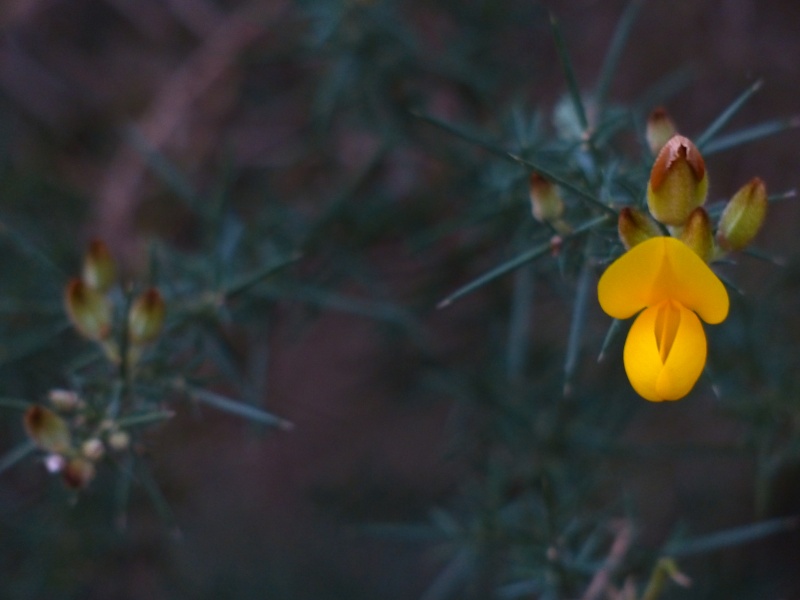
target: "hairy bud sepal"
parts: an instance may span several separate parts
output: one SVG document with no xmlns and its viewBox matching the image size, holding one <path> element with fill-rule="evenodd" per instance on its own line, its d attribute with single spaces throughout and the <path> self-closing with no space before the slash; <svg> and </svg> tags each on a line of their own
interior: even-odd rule
<svg viewBox="0 0 800 600">
<path fill-rule="evenodd" d="M 762 226 L 765 219 L 768 201 L 765 183 L 757 177 L 751 180 L 736 193 L 727 204 L 720 218 L 717 234 L 717 240 L 721 248 L 726 251 L 740 250 L 747 246 L 754 238 Z"/>
<path fill-rule="evenodd" d="M 711 223 L 708 215 L 704 208 L 698 206 L 690 215 L 680 233 L 680 239 L 706 262 L 708 262 L 712 259 L 714 252 L 714 238 Z"/>
<path fill-rule="evenodd" d="M 644 241 L 651 238 L 664 235 L 658 223 L 647 214 L 634 208 L 629 207 L 625 207 L 621 209 L 618 220 L 618 233 L 620 239 L 627 250 Z"/>
<path fill-rule="evenodd" d="M 659 152 L 652 169 L 647 191 L 648 208 L 653 217 L 663 224 L 673 226 L 682 226 L 694 209 L 704 204 L 708 190 L 708 179 L 704 161 L 697 147 L 686 137 L 674 135 Z"/>
</svg>

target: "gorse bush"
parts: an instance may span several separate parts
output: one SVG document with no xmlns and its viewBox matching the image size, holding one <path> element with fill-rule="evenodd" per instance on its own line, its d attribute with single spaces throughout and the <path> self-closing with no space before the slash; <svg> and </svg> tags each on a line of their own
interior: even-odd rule
<svg viewBox="0 0 800 600">
<path fill-rule="evenodd" d="M 387 494 L 368 474 L 362 499 L 355 483 L 344 486 L 356 514 L 324 505 L 338 528 L 393 549 L 409 543 L 416 562 L 408 574 L 369 573 L 385 597 L 586 599 L 731 598 L 780 588 L 710 568 L 704 558 L 795 529 L 797 520 L 770 512 L 777 479 L 800 458 L 792 311 L 792 267 L 758 248 L 760 230 L 781 215 L 780 201 L 795 196 L 748 172 L 731 190 L 716 184 L 717 158 L 797 126 L 797 118 L 776 118 L 738 128 L 732 123 L 763 84 L 750 85 L 700 131 L 686 131 L 664 106 L 687 92 L 684 77 L 667 76 L 630 104 L 614 103 L 612 91 L 643 3 L 631 2 L 619 19 L 593 86 L 581 82 L 570 54 L 571 41 L 556 17 L 542 9 L 479 3 L 434 9 L 389 2 L 306 2 L 276 16 L 265 8 L 232 7 L 218 30 L 201 18 L 180 23 L 202 41 L 191 65 L 186 110 L 212 95 L 204 111 L 222 105 L 217 149 L 189 149 L 147 127 L 128 126 L 119 136 L 142 170 L 140 223 L 119 240 L 109 222 L 80 242 L 85 213 L 39 227 L 42 214 L 26 213 L 24 177 L 4 164 L 1 187 L 20 200 L 0 214 L 4 319 L 0 347 L 0 405 L 6 437 L 0 470 L 8 488 L 0 504 L 19 524 L 0 523 L 18 551 L 2 557 L 0 565 L 23 566 L 9 581 L 9 597 L 74 597 L 108 579 L 104 553 L 125 552 L 137 534 L 128 515 L 153 512 L 162 531 L 181 532 L 181 494 L 158 469 L 173 435 L 189 446 L 205 444 L 197 428 L 226 415 L 241 418 L 240 431 L 307 440 L 292 415 L 270 405 L 268 357 L 286 350 L 271 331 L 279 320 L 298 338 L 335 314 L 369 321 L 386 354 L 380 377 L 404 411 L 444 405 L 446 460 L 438 493 Z M 660 472 L 675 453 L 701 463 L 715 454 L 751 459 L 755 508 L 746 522 L 721 523 L 708 508 L 688 517 L 666 499 L 661 530 L 646 518 L 662 499 L 640 482 Z M 196 597 L 376 597 L 368 584 L 338 583 L 283 569 L 304 551 L 278 538 L 278 560 L 230 587 L 224 574 L 206 586 L 199 576 L 165 575 L 168 588 Z M 522 66 L 496 59 L 480 32 L 492 32 L 511 52 L 528 22 L 551 38 L 564 84 L 552 103 L 528 101 Z M 703 408 L 703 433 L 736 424 L 737 435 L 704 445 L 691 435 L 664 444 L 647 418 L 675 434 L 675 411 Z M 758 259 L 774 273 L 780 293 L 750 295 L 736 263 Z M 306 377 L 320 392 L 313 407 L 344 439 L 355 435 L 325 401 L 328 383 L 311 366 Z M 263 120 L 286 140 L 271 147 L 247 132 Z M 73 581 L 75 551 L 102 566 Z M 328 340 L 316 351 L 333 364 L 342 340 Z M 274 46 L 254 33 L 266 23 L 276 29 Z M 243 543 L 222 550 L 234 563 L 247 552 Z M 55 531 L 71 543 L 37 546 Z M 186 412 L 201 416 L 193 425 L 177 424 Z M 320 546 L 330 531 L 311 525 Z M 717 487 L 709 487 L 714 504 L 726 501 Z M 57 206 L 69 195 L 63 188 L 51 200 Z"/>
</svg>

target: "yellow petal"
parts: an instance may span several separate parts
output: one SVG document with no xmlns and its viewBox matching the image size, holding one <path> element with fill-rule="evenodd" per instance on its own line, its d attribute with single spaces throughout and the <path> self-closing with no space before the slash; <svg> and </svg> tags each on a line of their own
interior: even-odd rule
<svg viewBox="0 0 800 600">
<path fill-rule="evenodd" d="M 680 313 L 680 321 L 670 351 L 656 382 L 656 393 L 665 400 L 677 400 L 689 393 L 697 381 L 705 365 L 707 353 L 707 344 L 702 324 L 696 315 L 691 311 L 682 306 L 678 306 Z"/>
<path fill-rule="evenodd" d="M 619 319 L 629 318 L 644 308 L 655 304 L 652 292 L 655 286 L 657 276 L 664 262 L 665 246 L 663 241 L 665 237 L 657 236 L 637 244 L 608 267 L 601 277 L 598 284 L 598 300 L 603 310 L 612 317 Z"/>
<path fill-rule="evenodd" d="M 649 308 L 641 313 L 634 322 L 627 336 L 624 351 L 624 366 L 630 382 L 635 391 L 644 398 L 650 401 L 660 401 L 664 399 L 657 392 L 656 383 L 663 367 L 659 349 L 656 341 L 655 328 L 658 312 L 657 308 Z"/>
<path fill-rule="evenodd" d="M 665 300 L 671 299 L 696 312 L 705 321 L 712 324 L 721 322 L 727 315 L 729 304 L 728 296 L 723 284 L 703 260 L 680 240 L 665 236 L 659 236 L 639 243 L 609 266 L 598 283 L 598 299 L 604 311 L 611 316 L 620 319 L 628 318 L 646 307 L 652 307 Z"/>
<path fill-rule="evenodd" d="M 653 292 L 659 297 L 668 297 L 678 302 L 686 308 L 697 313 L 699 317 L 709 324 L 721 323 L 727 317 L 729 306 L 729 297 L 722 282 L 698 255 L 682 242 L 674 238 L 664 237 L 665 256 L 668 267 L 663 270 L 663 274 L 657 282 L 658 289 Z"/>
<path fill-rule="evenodd" d="M 641 396 L 650 401 L 676 400 L 685 396 L 694 386 L 704 367 L 707 351 L 707 344 L 701 322 L 694 313 L 676 302 L 667 301 L 645 310 L 637 317 L 627 337 L 624 352 L 624 364 L 631 384 Z"/>
</svg>

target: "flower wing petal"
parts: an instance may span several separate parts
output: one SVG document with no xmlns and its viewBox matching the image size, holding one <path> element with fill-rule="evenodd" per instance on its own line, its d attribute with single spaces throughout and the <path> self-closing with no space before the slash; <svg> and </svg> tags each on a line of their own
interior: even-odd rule
<svg viewBox="0 0 800 600">
<path fill-rule="evenodd" d="M 664 399 L 658 392 L 657 385 L 663 366 L 658 346 L 655 332 L 658 309 L 654 307 L 645 310 L 636 318 L 628 334 L 624 349 L 624 365 L 631 384 L 637 393 L 646 399 L 652 401 L 660 401 Z"/>
<path fill-rule="evenodd" d="M 662 270 L 653 287 L 654 297 L 667 297 L 678 302 L 686 308 L 695 312 L 705 321 L 710 324 L 720 323 L 727 317 L 729 306 L 729 298 L 724 286 L 720 280 L 702 259 L 684 243 L 675 238 L 665 237 L 663 238 L 653 238 L 663 240 L 664 255 L 667 267 Z"/>
<path fill-rule="evenodd" d="M 598 300 L 604 311 L 611 316 L 620 319 L 628 318 L 645 307 L 653 306 L 666 299 L 675 300 L 687 308 L 696 312 L 705 321 L 711 324 L 719 323 L 726 318 L 729 307 L 729 299 L 723 284 L 703 260 L 685 244 L 676 238 L 662 236 L 649 239 L 635 246 L 610 265 L 602 275 L 598 284 Z"/>
<path fill-rule="evenodd" d="M 702 324 L 695 313 L 683 306 L 673 303 L 680 311 L 680 322 L 668 356 L 655 382 L 655 391 L 660 398 L 666 400 L 677 400 L 688 394 L 694 386 L 703 370 L 706 361 L 707 349 L 707 343 Z"/>
<path fill-rule="evenodd" d="M 598 283 L 598 300 L 603 310 L 612 317 L 619 319 L 629 318 L 647 306 L 651 306 L 662 298 L 654 299 L 653 292 L 666 258 L 666 245 L 664 241 L 672 238 L 654 237 L 638 244 L 621 256 L 605 270 Z"/>
</svg>

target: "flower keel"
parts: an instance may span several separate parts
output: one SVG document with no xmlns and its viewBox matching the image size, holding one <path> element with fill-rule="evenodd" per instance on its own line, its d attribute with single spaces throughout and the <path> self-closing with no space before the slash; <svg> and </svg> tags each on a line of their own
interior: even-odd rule
<svg viewBox="0 0 800 600">
<path fill-rule="evenodd" d="M 636 319 L 627 337 L 624 352 L 624 365 L 632 386 L 644 398 L 651 401 L 678 400 L 690 392 L 702 372 L 707 354 L 707 343 L 701 322 L 695 313 L 674 301 L 666 300 L 656 306 L 644 310 Z"/>
</svg>

